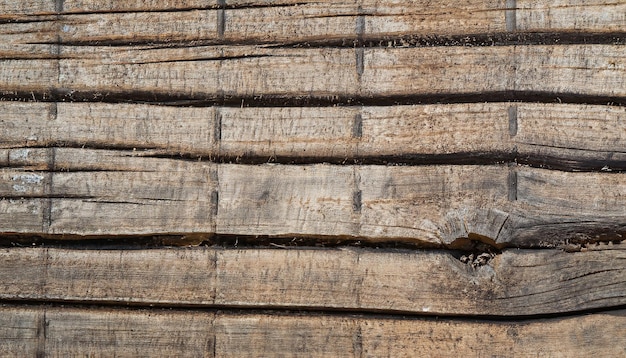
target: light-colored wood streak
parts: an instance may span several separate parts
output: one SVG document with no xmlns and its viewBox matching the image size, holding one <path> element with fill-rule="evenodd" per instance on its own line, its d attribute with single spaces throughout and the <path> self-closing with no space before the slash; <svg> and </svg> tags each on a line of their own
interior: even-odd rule
<svg viewBox="0 0 626 358">
<path fill-rule="evenodd" d="M 488 321 L 412 318 L 395 319 L 390 317 L 347 315 L 253 314 L 225 312 L 193 312 L 157 310 L 89 309 L 36 306 L 26 307 L 2 306 L 0 310 L 0 320 L 16 322 L 31 332 L 38 328 L 34 317 L 43 316 L 47 329 L 39 334 L 42 342 L 25 347 L 22 340 L 11 335 L 0 341 L 0 348 L 10 356 L 34 356 L 37 350 L 47 356 L 110 356 L 129 357 L 163 355 L 182 357 L 240 357 L 244 356 L 287 357 L 317 356 L 329 357 L 392 356 L 396 357 L 427 356 L 445 356 L 453 352 L 467 356 L 534 356 L 567 357 L 583 355 L 622 356 L 625 352 L 626 319 L 624 311 L 613 311 L 588 315 L 520 322 L 511 321 L 493 322 Z"/>
<path fill-rule="evenodd" d="M 599 308 L 620 306 L 626 304 L 626 244 L 590 246 L 589 251 L 569 253 L 559 250 L 507 250 L 489 259 L 481 266 L 463 262 L 444 251 L 391 251 L 367 249 L 220 249 L 199 247 L 193 248 L 132 250 L 84 250 L 33 248 L 13 248 L 0 250 L 0 300 L 20 300 L 159 305 L 170 306 L 265 308 L 366 311 L 436 315 L 466 315 L 517 316 L 564 313 Z"/>
<path fill-rule="evenodd" d="M 273 48 L 254 46 L 202 46 L 178 48 L 165 48 L 143 45 L 111 47 L 100 46 L 54 47 L 60 59 L 8 59 L 0 70 L 0 78 L 5 84 L 6 91 L 49 93 L 51 88 L 63 88 L 71 99 L 73 91 L 84 92 L 96 98 L 115 94 L 128 96 L 179 96 L 183 98 L 198 98 L 219 99 L 226 97 L 260 98 L 264 97 L 318 98 L 338 97 L 342 98 L 390 96 L 419 96 L 487 93 L 511 91 L 549 92 L 559 94 L 620 97 L 626 95 L 626 71 L 622 65 L 623 45 L 587 45 L 467 47 L 371 48 L 360 49 L 340 48 Z"/>
<path fill-rule="evenodd" d="M 440 105 L 323 107 L 177 107 L 137 104 L 77 103 L 33 103 L 5 102 L 0 105 L 0 126 L 6 130 L 0 132 L 0 147 L 8 148 L 62 146 L 153 149 L 162 150 L 164 155 L 186 154 L 207 158 L 264 158 L 269 161 L 276 157 L 298 159 L 348 161 L 361 158 L 378 158 L 392 162 L 412 161 L 439 156 L 490 156 L 495 158 L 516 153 L 520 159 L 528 161 L 563 162 L 565 167 L 576 168 L 576 163 L 595 162 L 601 166 L 626 161 L 626 142 L 622 139 L 626 129 L 626 108 L 614 106 L 524 103 L 477 103 Z"/>
<path fill-rule="evenodd" d="M 324 236 L 362 238 L 368 240 L 395 240 L 448 245 L 458 238 L 476 235 L 489 238 L 500 244 L 531 245 L 550 245 L 576 238 L 597 239 L 602 233 L 618 239 L 624 230 L 626 211 L 621 199 L 626 193 L 624 173 L 561 172 L 520 166 L 494 165 L 378 166 L 362 165 L 238 165 L 152 157 L 152 151 L 115 151 L 72 148 L 3 149 L 0 153 L 6 167 L 0 170 L 0 194 L 5 215 L 1 217 L 1 231 L 40 234 L 119 235 L 163 233 L 188 233 L 287 236 Z"/>
</svg>

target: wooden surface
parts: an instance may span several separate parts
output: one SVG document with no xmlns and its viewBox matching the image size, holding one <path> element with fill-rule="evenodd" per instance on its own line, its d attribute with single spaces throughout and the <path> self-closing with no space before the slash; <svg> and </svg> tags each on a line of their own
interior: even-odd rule
<svg viewBox="0 0 626 358">
<path fill-rule="evenodd" d="M 526 103 L 488 103 L 440 104 L 401 106 L 299 107 L 176 107 L 142 104 L 78 103 L 34 103 L 9 102 L 1 104 L 0 123 L 6 130 L 0 133 L 0 145 L 6 148 L 51 147 L 55 146 L 88 148 L 153 149 L 164 155 L 185 155 L 200 159 L 218 159 L 247 162 L 297 161 L 301 162 L 321 160 L 337 163 L 359 161 L 382 163 L 395 161 L 412 163 L 483 162 L 500 159 L 565 168 L 622 170 L 626 168 L 626 141 L 622 140 L 626 129 L 626 109 L 616 106 Z M 7 165 L 7 159 L 0 158 L 0 163 Z"/>
<path fill-rule="evenodd" d="M 291 309 L 338 310 L 360 312 L 406 313 L 449 316 L 468 315 L 491 316 L 522 316 L 565 313 L 607 307 L 618 307 L 626 304 L 626 244 L 599 244 L 585 247 L 582 252 L 566 252 L 554 250 L 506 250 L 500 254 L 486 255 L 483 261 L 475 255 L 473 261 L 464 260 L 445 251 L 391 252 L 361 249 L 219 249 L 213 248 L 126 250 L 85 250 L 30 248 L 13 248 L 0 251 L 0 298 L 8 301 L 77 302 L 178 306 L 258 308 L 282 307 Z"/>
<path fill-rule="evenodd" d="M 535 246 L 550 246 L 571 240 L 586 241 L 604 239 L 619 240 L 625 228 L 623 197 L 626 193 L 624 173 L 563 172 L 519 166 L 497 165 L 376 166 L 360 165 L 237 165 L 150 157 L 150 152 L 115 151 L 66 148 L 2 149 L 6 168 L 1 170 L 0 203 L 7 214 L 2 217 L 0 228 L 3 233 L 91 235 L 122 235 L 182 233 L 323 237 L 356 238 L 373 241 L 399 241 L 447 245 L 459 238 L 477 235 L 500 245 Z"/>
<path fill-rule="evenodd" d="M 619 240 L 625 229 L 626 208 L 623 204 L 626 186 L 623 173 L 562 172 L 521 166 L 493 165 L 374 166 L 368 165 L 239 165 L 152 157 L 149 151 L 114 151 L 71 148 L 2 149 L 7 168 L 1 170 L 0 202 L 5 212 L 0 223 L 0 230 L 5 233 L 88 235 L 121 235 L 185 233 L 243 235 L 266 235 L 279 237 L 326 236 L 338 238 L 360 238 L 371 241 L 397 241 L 449 245 L 459 238 L 477 235 L 500 245 L 549 247 L 572 240 L 582 241 Z"/>
<path fill-rule="evenodd" d="M 299 97 L 326 98 L 417 96 L 441 96 L 510 91 L 564 94 L 568 95 L 626 97 L 626 71 L 618 64 L 623 56 L 623 45 L 573 45 L 547 46 L 535 45 L 462 47 L 458 46 L 390 48 L 273 48 L 254 46 L 233 46 L 157 47 L 144 45 L 108 47 L 102 46 L 45 46 L 45 51 L 58 51 L 59 55 L 41 53 L 57 59 L 10 59 L 21 55 L 8 54 L 0 73 L 0 79 L 10 89 L 23 93 L 33 92 L 42 98 L 61 91 L 66 99 L 83 98 L 99 99 L 111 97 L 144 100 L 185 98 L 204 99 L 272 97 L 283 98 Z"/>
<path fill-rule="evenodd" d="M 346 1 L 242 0 L 98 1 L 92 0 L 0 1 L 0 356 L 339 356 L 626 356 L 625 288 L 626 176 L 626 2 L 622 0 L 442 0 Z"/>
<path fill-rule="evenodd" d="M 390 36 L 417 35 L 458 35 L 487 33 L 559 31 L 575 29 L 591 32 L 612 32 L 623 31 L 625 4 L 618 0 L 600 0 L 530 1 L 478 0 L 466 1 L 461 4 L 451 0 L 441 1 L 434 5 L 428 1 L 397 1 L 385 3 L 370 0 L 356 1 L 333 1 L 331 6 L 318 2 L 296 1 L 229 1 L 208 3 L 204 1 L 171 1 L 167 2 L 149 1 L 64 1 L 21 1 L 17 3 L 3 2 L 1 21 L 34 21 L 37 28 L 61 28 L 60 40 L 64 42 L 113 41 L 121 42 L 176 41 L 291 42 L 345 40 L 358 36 L 365 39 L 379 39 Z M 41 33 L 42 38 L 52 35 Z"/>
<path fill-rule="evenodd" d="M 26 307 L 0 306 L 0 349 L 1 353 L 29 356 L 45 351 L 47 356 L 70 356 L 74 355 L 135 357 L 140 356 L 169 355 L 196 357 L 293 356 L 345 357 L 378 356 L 408 357 L 417 355 L 436 356 L 455 354 L 474 356 L 494 355 L 501 356 L 533 356 L 537 353 L 552 357 L 566 357 L 591 355 L 608 356 L 620 356 L 626 353 L 626 317 L 623 310 L 576 317 L 546 319 L 521 325 L 508 321 L 493 321 L 410 318 L 394 319 L 383 316 L 366 317 L 354 315 L 285 314 L 278 316 L 267 313 L 241 313 L 226 311 L 194 311 L 126 309 L 90 309 L 37 306 Z M 6 330 L 7 325 L 13 325 L 14 329 Z"/>
</svg>

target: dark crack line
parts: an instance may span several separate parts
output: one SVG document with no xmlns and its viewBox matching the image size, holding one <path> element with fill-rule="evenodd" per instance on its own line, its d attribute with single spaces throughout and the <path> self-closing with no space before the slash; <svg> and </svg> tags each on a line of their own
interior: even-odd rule
<svg viewBox="0 0 626 358">
<path fill-rule="evenodd" d="M 72 299 L 68 300 L 42 297 L 43 298 L 13 299 L 0 299 L 1 306 L 28 307 L 39 306 L 43 308 L 53 307 L 67 309 L 118 309 L 126 311 L 133 310 L 145 311 L 147 309 L 152 311 L 161 310 L 169 312 L 173 310 L 188 312 L 216 312 L 228 314 L 247 315 L 267 314 L 274 315 L 299 315 L 306 312 L 308 316 L 347 316 L 365 319 L 391 319 L 408 321 L 413 320 L 441 321 L 446 320 L 454 321 L 469 320 L 473 323 L 486 322 L 494 322 L 529 323 L 534 320 L 570 318 L 594 314 L 609 313 L 626 309 L 626 305 L 613 305 L 596 308 L 575 310 L 561 312 L 520 315 L 501 315 L 440 313 L 436 312 L 429 313 L 389 309 L 363 308 L 340 308 L 302 305 L 298 306 L 262 305 L 240 305 L 173 303 L 152 302 L 148 300 L 144 302 L 130 301 L 116 301 L 103 299 L 83 300 Z"/>
<path fill-rule="evenodd" d="M 620 45 L 626 44 L 626 32 L 610 32 L 606 33 L 582 32 L 567 32 L 563 33 L 555 32 L 511 32 L 484 34 L 437 35 L 409 34 L 401 36 L 394 35 L 390 36 L 363 33 L 352 33 L 309 36 L 303 35 L 294 35 L 295 40 L 265 40 L 258 38 L 245 38 L 237 40 L 224 39 L 220 34 L 221 25 L 218 24 L 218 36 L 209 38 L 178 39 L 174 38 L 164 39 L 159 37 L 139 39 L 102 39 L 68 40 L 61 42 L 62 46 L 158 46 L 154 48 L 185 48 L 207 46 L 262 46 L 268 48 L 352 48 L 356 47 L 375 48 L 388 48 L 393 47 L 402 48 L 425 47 L 481 47 L 527 45 L 573 45 L 582 44 L 589 45 L 593 44 Z M 57 44 L 44 41 L 28 43 L 30 44 Z M 224 14 L 217 21 L 227 21 Z M 358 15 L 359 18 L 368 15 Z"/>
<path fill-rule="evenodd" d="M 74 90 L 70 88 L 53 88 L 47 91 L 24 91 L 0 90 L 0 101 L 45 102 L 85 102 L 108 103 L 134 103 L 182 107 L 212 107 L 216 106 L 229 107 L 251 107 L 322 107 L 345 106 L 368 106 L 372 107 L 402 105 L 437 104 L 516 102 L 626 106 L 626 97 L 589 95 L 572 93 L 536 91 L 502 91 L 463 93 L 430 93 L 389 96 L 365 96 L 354 93 L 345 93 L 333 95 L 276 95 L 271 93 L 254 95 L 230 95 L 219 91 L 209 92 L 180 93 L 145 91 L 113 91 L 110 87 L 88 91 Z M 247 59 L 267 56 L 252 56 L 233 57 L 233 59 Z M 223 57 L 227 60 L 232 58 Z M 217 60 L 221 58 L 210 58 Z M 206 59 L 195 59 L 201 61 Z"/>
</svg>

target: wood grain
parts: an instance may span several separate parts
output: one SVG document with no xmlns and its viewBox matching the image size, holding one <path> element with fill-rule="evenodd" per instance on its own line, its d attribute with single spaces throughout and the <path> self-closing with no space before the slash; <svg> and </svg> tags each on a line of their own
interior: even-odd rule
<svg viewBox="0 0 626 358">
<path fill-rule="evenodd" d="M 0 305 L 0 354 L 5 357 L 35 357 L 39 352 L 38 347 L 42 335 L 40 322 L 43 317 L 43 309 L 37 309 Z"/>
<path fill-rule="evenodd" d="M 0 1 L 0 99 L 24 102 L 0 103 L 0 233 L 3 245 L 19 246 L 31 239 L 60 247 L 1 248 L 0 259 L 0 356 L 445 356 L 527 356 L 625 356 L 626 338 L 626 252 L 622 240 L 626 234 L 626 124 L 623 103 L 626 93 L 623 41 L 626 7 L 623 0 L 470 0 L 465 2 L 416 0 L 307 2 L 291 0 Z M 365 248 L 289 248 L 291 239 L 327 243 L 349 240 L 355 245 L 414 244 L 430 250 L 400 250 Z M 160 248 L 124 249 L 126 241 L 156 235 L 162 239 Z M 162 244 L 221 243 L 233 239 L 235 247 L 166 248 Z M 108 239 L 117 249 L 89 249 L 86 239 Z M 240 239 L 247 245 L 270 241 L 275 248 L 236 248 Z"/>
<path fill-rule="evenodd" d="M 626 142 L 622 141 L 626 126 L 626 109 L 617 106 L 525 103 L 482 103 L 399 106 L 300 107 L 177 107 L 141 104 L 74 103 L 35 103 L 5 102 L 0 105 L 0 127 L 7 130 L 0 132 L 0 147 L 8 148 L 53 146 L 161 150 L 164 155 L 189 155 L 199 158 L 263 161 L 279 160 L 348 162 L 358 160 L 386 162 L 451 163 L 475 160 L 496 161 L 506 158 L 536 165 L 549 165 L 568 169 L 623 170 L 626 159 Z M 0 166 L 9 161 L 0 159 Z"/>
<path fill-rule="evenodd" d="M 180 306 L 338 310 L 445 315 L 519 316 L 563 313 L 600 308 L 621 306 L 626 303 L 625 277 L 626 263 L 624 244 L 592 244 L 582 252 L 566 252 L 559 250 L 506 250 L 492 258 L 488 254 L 485 262 L 463 262 L 446 251 L 392 251 L 359 249 L 244 249 L 192 248 L 136 250 L 80 250 L 44 248 L 14 248 L 0 250 L 0 299 L 7 300 L 49 301 L 157 305 L 175 307 Z"/>
<path fill-rule="evenodd" d="M 288 314 L 282 315 L 233 313 L 228 311 L 208 312 L 190 312 L 155 310 L 89 309 L 36 306 L 25 308 L 4 305 L 0 311 L 0 320 L 16 321 L 35 330 L 30 317 L 39 315 L 44 317 L 47 328 L 40 345 L 40 354 L 48 356 L 150 356 L 163 354 L 188 357 L 294 356 L 344 357 L 375 356 L 444 356 L 452 352 L 466 356 L 527 356 L 542 355 L 554 357 L 564 357 L 595 354 L 602 356 L 620 356 L 624 354 L 626 320 L 623 310 L 564 318 L 525 321 L 524 323 L 505 321 L 500 322 L 439 319 L 407 318 L 399 319 L 375 316 L 345 315 L 308 315 Z M 33 352 L 20 349 L 22 341 L 9 337 L 0 344 L 6 347 L 7 354 L 13 356 Z"/>
<path fill-rule="evenodd" d="M 130 0 L 126 1 L 98 1 L 70 0 L 44 3 L 24 1 L 18 3 L 4 2 L 0 5 L 0 20 L 14 22 L 28 22 L 34 27 L 53 28 L 58 40 L 67 43 L 84 43 L 99 41 L 123 43 L 196 41 L 238 43 L 289 43 L 368 40 L 384 43 L 386 38 L 392 43 L 401 45 L 407 42 L 399 37 L 415 37 L 469 35 L 515 32 L 623 32 L 625 3 L 615 0 L 595 0 L 535 1 L 473 0 L 460 3 L 450 0 L 433 3 L 425 0 L 381 2 L 371 0 L 353 1 L 335 1 L 328 3 L 297 1 L 229 1 L 209 3 L 197 0 L 164 2 Z"/>
<path fill-rule="evenodd" d="M 543 31 L 575 29 L 586 31 L 598 31 L 602 32 L 623 31 L 626 20 L 626 3 L 619 0 L 569 0 L 547 1 L 525 0 L 516 0 L 516 30 L 521 31 Z"/>
<path fill-rule="evenodd" d="M 25 149 L 10 152 L 9 159 L 16 158 L 18 162 L 30 162 L 35 168 L 45 166 L 47 170 L 42 172 L 32 172 L 28 169 L 3 169 L 0 193 L 3 198 L 2 203 L 8 215 L 1 215 L 2 227 L 9 231 L 37 232 L 37 225 L 40 231 L 52 233 L 82 233 L 105 234 L 113 231 L 137 234 L 156 232 L 176 232 L 180 229 L 186 232 L 215 232 L 214 217 L 211 209 L 215 184 L 215 166 L 210 163 L 193 163 L 182 161 L 132 157 L 131 153 L 99 151 L 57 151 L 53 149 Z M 15 224 L 17 219 L 22 219 L 22 224 Z"/>
<path fill-rule="evenodd" d="M 271 48 L 255 46 L 201 46 L 177 48 L 161 48 L 143 45 L 110 47 L 100 46 L 54 47 L 47 50 L 60 53 L 45 55 L 57 59 L 7 59 L 0 73 L 0 79 L 5 85 L 4 90 L 51 96 L 53 88 L 60 89 L 70 101 L 76 94 L 91 100 L 115 96 L 144 101 L 162 97 L 175 99 L 272 98 L 352 98 L 424 96 L 436 96 L 517 91 L 577 95 L 622 97 L 626 95 L 625 69 L 620 65 L 624 46 L 616 45 L 589 45 L 466 47 L 458 46 L 407 48 Z"/>
<path fill-rule="evenodd" d="M 624 231 L 626 212 L 621 199 L 626 193 L 624 173 L 561 172 L 522 166 L 494 165 L 454 165 L 396 166 L 315 164 L 311 165 L 254 165 L 222 164 L 203 161 L 162 158 L 150 151 L 118 151 L 71 148 L 21 148 L 1 150 L 5 168 L 1 169 L 0 194 L 4 215 L 0 216 L 2 233 L 89 235 L 122 235 L 183 233 L 249 235 L 267 235 L 276 237 L 311 236 L 315 237 L 356 238 L 371 241 L 399 241 L 448 245 L 458 239 L 475 235 L 492 240 L 496 245 L 531 246 L 550 246 L 568 241 L 619 240 Z"/>
</svg>

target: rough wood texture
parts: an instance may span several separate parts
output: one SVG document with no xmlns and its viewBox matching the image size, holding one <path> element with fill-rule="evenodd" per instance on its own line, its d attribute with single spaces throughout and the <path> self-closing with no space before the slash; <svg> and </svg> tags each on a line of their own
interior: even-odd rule
<svg viewBox="0 0 626 358">
<path fill-rule="evenodd" d="M 24 102 L 0 103 L 0 236 L 2 245 L 57 244 L 57 248 L 5 248 L 0 251 L 0 302 L 13 304 L 0 306 L 0 356 L 507 356 L 626 356 L 626 297 L 624 236 L 626 232 L 626 111 L 626 70 L 624 66 L 625 0 L 393 0 L 343 0 L 324 2 L 285 0 L 104 0 L 0 1 L 0 100 Z M 412 243 L 431 250 L 236 248 L 241 239 L 248 245 L 300 242 L 334 244 L 349 239 L 353 245 L 384 246 Z M 235 248 L 137 249 L 137 243 L 156 233 L 164 244 L 234 243 Z M 86 239 L 103 239 L 119 250 L 90 250 Z M 572 315 L 566 318 L 540 320 L 537 315 Z M 70 307 L 93 304 L 112 305 L 108 308 Z M 477 316 L 498 318 L 493 321 L 468 320 Z M 442 321 L 427 315 L 449 316 Z"/>
<path fill-rule="evenodd" d="M 360 249 L 326 250 L 232 249 L 198 248 L 188 249 L 116 250 L 81 250 L 30 248 L 3 249 L 0 253 L 0 298 L 5 300 L 60 301 L 177 306 L 262 308 L 271 307 L 299 309 L 368 311 L 438 315 L 468 315 L 511 316 L 565 313 L 582 310 L 620 306 L 626 304 L 626 244 L 609 246 L 601 243 L 582 252 L 570 253 L 557 250 L 506 250 L 492 258 L 488 254 L 482 262 L 463 262 L 444 251 L 420 252 L 394 252 Z"/>
<path fill-rule="evenodd" d="M 0 204 L 5 214 L 0 217 L 0 231 L 39 234 L 109 235 L 165 233 L 211 233 L 241 235 L 358 237 L 368 240 L 395 240 L 448 245 L 458 238 L 478 235 L 502 245 L 544 246 L 571 240 L 619 239 L 624 232 L 626 212 L 622 198 L 626 193 L 625 173 L 560 172 L 521 166 L 494 165 L 474 166 L 442 165 L 432 166 L 306 165 L 238 165 L 150 157 L 151 151 L 115 151 L 66 148 L 30 148 L 0 150 L 1 163 Z"/>
<path fill-rule="evenodd" d="M 102 234 L 114 232 L 127 232 L 135 234 L 170 231 L 175 232 L 183 228 L 183 232 L 213 232 L 215 216 L 211 210 L 212 193 L 215 187 L 215 165 L 210 163 L 199 163 L 151 158 L 138 158 L 123 152 L 89 151 L 81 154 L 51 149 L 27 149 L 9 152 L 8 160 L 17 165 L 29 163 L 35 168 L 45 168 L 52 171 L 37 171 L 6 169 L 1 171 L 0 192 L 3 199 L 1 203 L 4 214 L 0 219 L 5 232 L 18 227 L 13 220 L 19 220 L 26 226 L 18 232 L 85 233 Z"/>
<path fill-rule="evenodd" d="M 0 133 L 0 148 L 67 146 L 71 147 L 160 149 L 164 155 L 186 154 L 197 157 L 271 161 L 276 159 L 345 162 L 361 159 L 366 161 L 427 163 L 481 160 L 489 161 L 517 159 L 522 162 L 574 169 L 626 170 L 626 142 L 622 139 L 626 130 L 626 107 L 568 104 L 514 103 L 482 103 L 399 106 L 303 107 L 201 107 L 197 108 L 136 104 L 80 103 L 36 103 L 6 102 L 0 104 L 0 127 L 7 129 Z"/>
<path fill-rule="evenodd" d="M 524 0 L 510 1 L 500 0 L 440 1 L 435 5 L 426 0 L 382 2 L 372 0 L 319 2 L 293 1 L 217 1 L 210 3 L 205 1 L 66 1 L 5 1 L 0 4 L 0 21 L 30 21 L 35 28 L 49 31 L 39 31 L 38 37 L 52 42 L 56 35 L 59 41 L 73 43 L 85 43 L 90 41 L 145 42 L 205 41 L 212 42 L 296 42 L 341 40 L 345 41 L 410 36 L 485 34 L 512 32 L 546 32 L 557 31 L 616 32 L 623 31 L 625 3 L 615 0 L 583 0 L 549 1 Z"/>
<path fill-rule="evenodd" d="M 114 356 L 125 357 L 174 355 L 178 357 L 307 356 L 332 357 L 391 356 L 446 356 L 452 353 L 464 356 L 536 356 L 564 357 L 593 355 L 618 357 L 626 354 L 626 317 L 623 310 L 575 317 L 529 321 L 522 323 L 505 321 L 499 322 L 412 318 L 394 319 L 376 316 L 334 315 L 296 315 L 240 314 L 229 312 L 188 312 L 153 310 L 88 309 L 45 307 L 21 308 L 3 305 L 0 309 L 0 321 L 16 322 L 28 332 L 35 332 L 40 324 L 35 317 L 42 317 L 47 330 L 37 333 L 40 343 L 26 348 L 21 340 L 10 334 L 0 341 L 0 350 L 11 356 L 34 356 L 36 351 L 45 356 Z"/>
<path fill-rule="evenodd" d="M 538 46 L 379 48 L 266 48 L 255 46 L 203 46 L 179 48 L 162 48 L 147 46 L 130 46 L 108 47 L 101 46 L 53 47 L 49 51 L 60 51 L 59 59 L 6 59 L 0 73 L 0 78 L 7 91 L 51 93 L 51 88 L 67 88 L 66 96 L 71 99 L 75 92 L 94 99 L 115 95 L 146 100 L 160 96 L 174 96 L 216 99 L 226 97 L 254 98 L 259 96 L 282 97 L 354 97 L 447 95 L 515 91 L 545 92 L 595 96 L 626 96 L 626 70 L 620 65 L 624 50 L 621 45 L 580 45 Z"/>
</svg>

